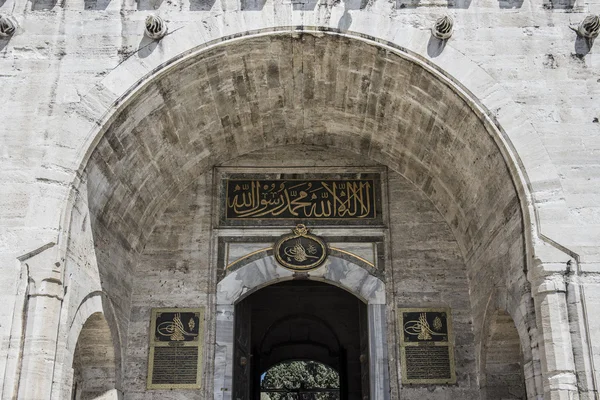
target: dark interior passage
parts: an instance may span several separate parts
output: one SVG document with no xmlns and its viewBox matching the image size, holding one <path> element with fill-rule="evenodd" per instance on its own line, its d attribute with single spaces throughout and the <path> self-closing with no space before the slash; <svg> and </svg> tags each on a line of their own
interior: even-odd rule
<svg viewBox="0 0 600 400">
<path fill-rule="evenodd" d="M 315 361 L 330 367 L 339 373 L 340 390 L 339 394 L 342 399 L 359 400 L 368 394 L 368 332 L 366 322 L 366 305 L 353 295 L 337 287 L 315 281 L 290 281 L 269 286 L 246 298 L 236 306 L 235 348 L 234 361 L 234 398 L 245 399 L 260 399 L 260 377 L 273 366 L 293 360 Z"/>
</svg>

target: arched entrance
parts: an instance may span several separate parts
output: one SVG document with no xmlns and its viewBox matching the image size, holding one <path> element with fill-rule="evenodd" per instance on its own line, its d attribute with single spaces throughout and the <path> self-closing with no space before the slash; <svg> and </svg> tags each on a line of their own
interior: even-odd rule
<svg viewBox="0 0 600 400">
<path fill-rule="evenodd" d="M 263 388 L 275 394 L 287 392 L 290 399 L 311 399 L 320 389 L 329 396 L 318 398 L 358 400 L 368 396 L 369 391 L 368 336 L 366 304 L 351 294 L 335 286 L 316 281 L 304 280 L 293 280 L 270 285 L 245 298 L 237 304 L 235 310 L 233 395 L 235 399 L 259 399 Z M 292 379 L 295 371 L 291 368 L 301 368 L 301 364 L 289 364 L 295 360 L 320 363 L 334 370 L 339 378 L 337 389 L 311 385 L 308 381 L 281 387 L 263 387 L 262 380 L 265 374 L 274 367 L 281 364 L 278 370 L 280 374 L 285 374 L 285 365 L 290 368 L 289 375 Z M 328 371 L 314 368 L 314 373 Z M 316 384 L 320 375 L 314 375 Z"/>
<path fill-rule="evenodd" d="M 174 200 L 214 167 L 253 152 L 267 152 L 283 146 L 312 146 L 333 151 L 343 150 L 372 161 L 402 176 L 431 203 L 433 211 L 447 224 L 468 277 L 468 290 L 464 290 L 463 326 L 472 326 L 474 346 L 480 347 L 484 341 L 486 305 L 491 292 L 514 319 L 521 315 L 516 328 L 523 345 L 528 391 L 534 395 L 542 393 L 540 374 L 547 380 L 554 370 L 573 370 L 570 358 L 548 366 L 539 364 L 539 351 L 555 355 L 556 342 L 535 337 L 536 315 L 542 306 L 551 313 L 566 307 L 559 293 L 542 291 L 534 309 L 527 273 L 529 268 L 527 188 L 501 132 L 478 102 L 461 86 L 430 65 L 403 50 L 379 44 L 373 40 L 326 32 L 280 32 L 251 36 L 211 47 L 168 67 L 128 98 L 98 135 L 96 146 L 84 163 L 77 192 L 77 206 L 90 212 L 74 218 L 70 237 L 78 237 L 78 227 L 90 222 L 102 287 L 115 302 L 117 319 L 130 336 L 144 331 L 140 324 L 131 324 L 147 307 L 147 292 L 136 298 L 135 309 L 128 300 L 135 295 L 134 275 L 151 256 L 143 253 L 158 223 Z M 282 280 L 293 280 L 293 274 L 276 266 L 269 256 L 255 261 L 253 276 L 244 272 L 249 265 L 234 271 L 215 271 L 214 260 L 207 261 L 210 249 L 205 248 L 197 264 L 211 271 L 198 279 L 207 282 L 200 302 L 210 308 L 207 363 L 215 363 L 206 375 L 205 390 L 216 398 L 232 398 L 234 304 L 252 292 Z M 382 281 L 373 276 L 366 286 L 349 277 L 335 273 L 309 277 L 341 286 L 366 301 L 369 326 L 370 391 L 372 400 L 389 397 L 386 375 L 392 369 L 396 394 L 399 390 L 397 366 L 387 362 L 385 335 L 392 318 L 385 319 L 386 296 Z M 556 297 L 561 307 L 549 309 L 543 301 L 546 296 Z M 391 296 L 389 309 L 412 301 Z M 197 244 L 215 240 L 208 228 Z M 464 382 L 475 382 L 480 371 L 472 370 Z M 323 65 L 314 64 L 316 54 L 329 56 Z M 462 351 L 465 356 L 481 354 L 467 346 Z M 352 271 L 361 276 L 370 274 L 358 266 Z M 555 387 L 544 380 L 547 392 Z M 133 383 L 137 390 L 142 391 L 139 381 Z M 445 302 L 444 296 L 430 301 Z M 205 212 L 203 223 L 211 218 Z M 561 387 L 555 391 L 572 391 Z"/>
<path fill-rule="evenodd" d="M 116 389 L 117 369 L 111 333 L 107 322 L 102 313 L 96 312 L 90 316 L 83 326 L 78 339 L 74 353 L 72 366 L 73 374 L 71 396 L 71 400 L 118 399 L 118 394 Z"/>
<path fill-rule="evenodd" d="M 523 358 L 518 333 L 509 314 L 501 310 L 496 310 L 493 315 L 484 349 L 485 373 L 481 380 L 482 386 L 485 390 L 486 400 L 497 400 L 510 398 L 519 399 L 527 398 L 523 373 Z"/>
<path fill-rule="evenodd" d="M 301 277 L 278 265 L 271 255 L 251 262 L 230 272 L 218 285 L 217 321 L 215 367 L 215 385 L 222 384 L 221 390 L 215 390 L 215 399 L 257 399 L 260 395 L 260 377 L 271 367 L 281 362 L 302 359 L 323 363 L 337 370 L 340 375 L 340 396 L 349 399 L 390 399 L 386 336 L 387 326 L 385 312 L 385 286 L 382 281 L 351 260 L 330 256 L 324 265 Z"/>
</svg>

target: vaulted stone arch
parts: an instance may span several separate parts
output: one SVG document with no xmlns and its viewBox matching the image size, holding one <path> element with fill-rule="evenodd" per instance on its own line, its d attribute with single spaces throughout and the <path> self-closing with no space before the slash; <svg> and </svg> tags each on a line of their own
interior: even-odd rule
<svg viewBox="0 0 600 400">
<path fill-rule="evenodd" d="M 129 273 L 155 222 L 171 200 L 197 177 L 214 166 L 245 153 L 269 147 L 298 144 L 347 150 L 371 159 L 403 175 L 426 194 L 452 229 L 467 264 L 476 340 L 482 341 L 481 328 L 489 293 L 499 286 L 508 301 L 507 312 L 515 315 L 530 302 L 531 292 L 527 277 L 532 249 L 530 203 L 526 179 L 501 129 L 471 94 L 443 73 L 404 50 L 332 32 L 275 32 L 215 44 L 161 70 L 150 80 L 131 88 L 93 141 L 81 169 L 75 202 L 89 208 L 92 228 L 98 241 L 96 251 L 104 290 L 115 298 L 126 299 L 132 291 Z M 117 306 L 118 320 L 125 324 L 129 317 L 128 310 Z M 527 330 L 535 323 L 530 317 L 519 334 L 528 339 Z"/>
<path fill-rule="evenodd" d="M 218 163 L 260 148 L 297 143 L 344 149 L 366 156 L 402 174 L 427 195 L 445 218 L 455 234 L 469 268 L 469 280 L 479 283 L 471 289 L 475 320 L 483 316 L 487 294 L 493 284 L 521 292 L 526 287 L 525 222 L 519 192 L 523 190 L 505 157 L 495 127 L 473 109 L 473 105 L 445 79 L 402 55 L 366 42 L 329 34 L 281 33 L 250 38 L 207 49 L 198 57 L 184 60 L 140 89 L 107 127 L 85 169 L 87 197 L 95 236 L 114 238 L 105 245 L 114 247 L 109 253 L 139 251 L 152 229 L 152 223 L 175 195 L 183 190 L 195 177 Z M 105 281 L 115 281 L 115 289 L 125 293 L 129 290 L 127 280 L 119 282 L 115 274 L 127 266 L 114 265 L 102 271 Z M 314 62 L 315 57 L 326 60 L 319 65 Z M 122 262 L 112 257 L 107 263 Z"/>
</svg>

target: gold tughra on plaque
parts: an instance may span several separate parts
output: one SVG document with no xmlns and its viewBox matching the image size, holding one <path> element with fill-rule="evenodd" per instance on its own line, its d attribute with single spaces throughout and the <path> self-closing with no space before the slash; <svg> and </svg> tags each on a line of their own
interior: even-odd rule
<svg viewBox="0 0 600 400">
<path fill-rule="evenodd" d="M 298 224 L 293 230 L 292 234 L 285 235 L 278 240 L 274 246 L 274 254 L 278 263 L 287 268 L 296 271 L 306 271 L 314 269 L 318 267 L 324 262 L 327 257 L 327 247 L 322 239 L 314 235 L 310 234 L 308 228 L 302 224 Z"/>
<path fill-rule="evenodd" d="M 402 384 L 451 384 L 456 383 L 451 315 L 449 308 L 399 308 L 398 313 L 400 336 L 402 371 Z"/>
<path fill-rule="evenodd" d="M 204 323 L 204 308 L 154 308 L 152 310 L 147 385 L 147 389 L 199 389 L 201 385 L 202 354 Z"/>
</svg>

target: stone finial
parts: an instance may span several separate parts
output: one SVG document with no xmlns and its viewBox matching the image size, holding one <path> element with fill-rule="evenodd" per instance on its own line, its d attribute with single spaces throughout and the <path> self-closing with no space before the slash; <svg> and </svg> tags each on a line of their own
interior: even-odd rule
<svg viewBox="0 0 600 400">
<path fill-rule="evenodd" d="M 446 15 L 437 19 L 432 29 L 432 35 L 437 38 L 441 40 L 445 40 L 450 38 L 453 32 L 453 24 L 454 24 L 453 20 L 450 16 Z"/>
<path fill-rule="evenodd" d="M 579 25 L 577 29 L 578 35 L 585 38 L 592 39 L 596 38 L 600 32 L 600 16 L 596 15 L 588 15 Z"/>
<path fill-rule="evenodd" d="M 154 15 L 149 15 L 145 20 L 145 33 L 149 38 L 157 40 L 165 36 L 168 30 L 167 24 L 165 23 L 163 19 L 158 16 Z"/>
<path fill-rule="evenodd" d="M 0 14 L 0 37 L 7 37 L 12 35 L 15 31 L 17 26 L 16 21 L 10 17 L 2 14 Z"/>
</svg>

